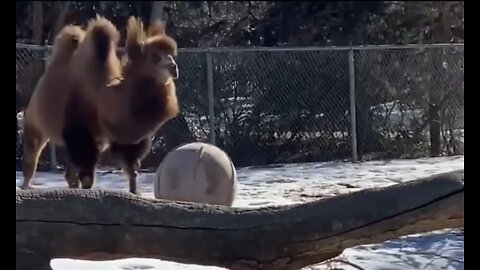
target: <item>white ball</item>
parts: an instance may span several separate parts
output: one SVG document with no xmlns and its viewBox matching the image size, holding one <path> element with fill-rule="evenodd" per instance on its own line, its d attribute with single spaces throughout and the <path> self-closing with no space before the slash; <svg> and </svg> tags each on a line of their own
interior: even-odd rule
<svg viewBox="0 0 480 270">
<path fill-rule="evenodd" d="M 154 195 L 156 199 L 161 199 L 231 206 L 236 195 L 237 183 L 236 170 L 231 160 L 227 154 L 216 146 L 210 144 L 198 142 L 183 145 L 169 152 L 159 166 L 155 174 L 154 183 Z"/>
</svg>

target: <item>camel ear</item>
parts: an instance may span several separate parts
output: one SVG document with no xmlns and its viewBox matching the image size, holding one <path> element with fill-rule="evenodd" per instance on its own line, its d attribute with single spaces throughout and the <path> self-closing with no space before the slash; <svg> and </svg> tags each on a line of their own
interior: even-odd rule
<svg viewBox="0 0 480 270">
<path fill-rule="evenodd" d="M 164 35 L 165 33 L 165 23 L 159 20 L 155 20 L 149 27 L 147 32 L 147 36 L 149 37 L 159 35 Z"/>
<path fill-rule="evenodd" d="M 145 37 L 145 33 L 143 29 L 143 23 L 141 19 L 137 19 L 132 16 L 129 19 L 127 24 L 126 49 L 129 58 L 133 61 L 137 60 L 141 55 L 143 50 Z"/>
</svg>

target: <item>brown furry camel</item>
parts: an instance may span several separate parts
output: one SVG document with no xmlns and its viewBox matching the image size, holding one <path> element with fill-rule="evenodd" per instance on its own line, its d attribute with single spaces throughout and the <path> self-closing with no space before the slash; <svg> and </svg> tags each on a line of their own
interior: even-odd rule
<svg viewBox="0 0 480 270">
<path fill-rule="evenodd" d="M 47 141 L 66 148 L 69 161 L 66 167 L 65 177 L 70 188 L 91 188 L 95 181 L 95 170 L 100 154 L 108 148 L 121 164 L 129 179 L 130 192 L 136 193 L 136 170 L 149 150 L 151 137 L 163 124 L 177 115 L 179 111 L 174 81 L 178 76 L 178 69 L 174 59 L 177 47 L 175 41 L 166 35 L 163 23 L 157 22 L 153 23 L 145 34 L 141 20 L 131 17 L 128 23 L 126 45 L 128 60 L 123 67 L 116 53 L 119 34 L 114 25 L 104 17 L 98 17 L 89 23 L 86 32 L 77 26 L 65 26 L 55 39 L 51 61 L 33 93 L 25 113 L 24 126 L 24 155 L 23 170 L 24 180 L 22 188 L 30 188 L 36 169 L 39 156 Z"/>
</svg>

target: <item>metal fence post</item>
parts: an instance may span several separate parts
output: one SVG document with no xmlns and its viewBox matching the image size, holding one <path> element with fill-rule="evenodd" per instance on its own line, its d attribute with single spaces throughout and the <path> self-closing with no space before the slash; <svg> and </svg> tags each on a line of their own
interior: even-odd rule
<svg viewBox="0 0 480 270">
<path fill-rule="evenodd" d="M 58 169 L 58 162 L 56 154 L 56 148 L 54 144 L 50 143 L 49 144 L 49 152 L 50 170 L 56 172 Z M 47 67 L 48 63 L 48 61 L 50 54 L 49 48 L 45 46 L 43 50 L 44 52 L 44 71 Z"/>
<path fill-rule="evenodd" d="M 348 52 L 349 81 L 349 89 L 350 95 L 349 93 L 350 107 L 351 126 L 351 130 L 352 160 L 353 162 L 357 162 L 358 158 L 357 147 L 357 143 L 356 120 L 356 107 L 355 100 L 356 102 L 355 91 L 355 81 L 354 58 L 354 50 L 352 46 Z"/>
<path fill-rule="evenodd" d="M 213 62 L 211 49 L 206 52 L 207 75 L 208 100 L 208 104 L 209 126 L 210 130 L 209 135 L 209 143 L 215 145 L 216 140 L 215 127 L 215 122 L 214 99 L 214 93 L 213 70 Z"/>
</svg>

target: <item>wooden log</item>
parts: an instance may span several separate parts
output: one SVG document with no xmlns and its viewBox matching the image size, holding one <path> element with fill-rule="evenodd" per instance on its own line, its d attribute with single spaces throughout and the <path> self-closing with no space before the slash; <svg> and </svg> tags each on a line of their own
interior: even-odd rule
<svg viewBox="0 0 480 270">
<path fill-rule="evenodd" d="M 230 269 L 276 269 L 283 270 L 298 269 L 339 255 L 344 249 L 358 245 L 376 243 L 401 236 L 447 228 L 464 227 L 464 172 L 462 170 L 380 188 L 369 189 L 303 204 L 277 207 L 267 207 L 255 209 L 243 209 L 146 199 L 126 193 L 100 190 L 38 190 L 16 191 L 16 241 L 17 269 L 39 269 L 53 258 L 70 258 L 94 260 L 102 260 L 132 257 L 158 258 L 178 262 L 220 266 Z"/>
</svg>

